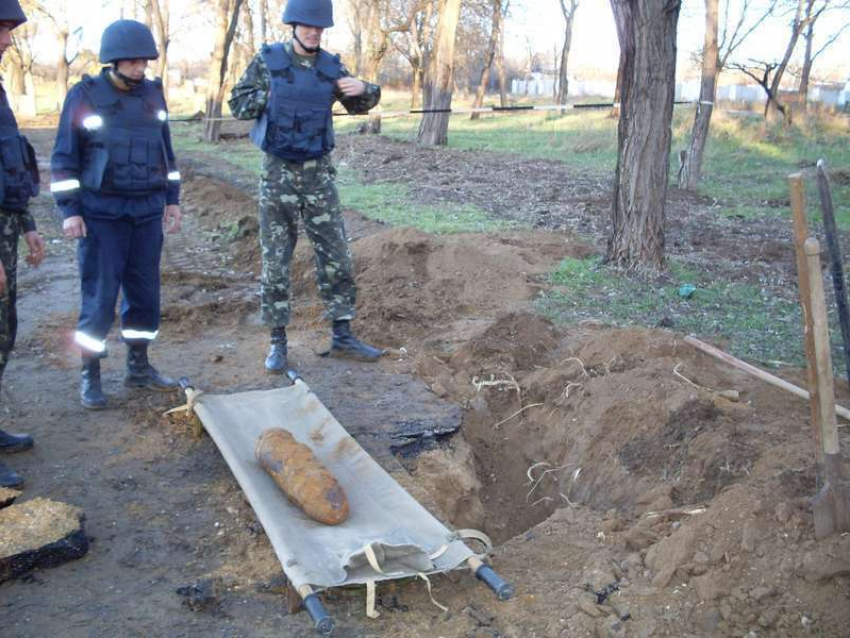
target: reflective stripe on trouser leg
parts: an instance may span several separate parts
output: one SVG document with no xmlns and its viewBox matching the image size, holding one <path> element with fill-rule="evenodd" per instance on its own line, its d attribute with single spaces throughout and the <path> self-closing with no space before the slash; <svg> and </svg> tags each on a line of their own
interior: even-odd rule
<svg viewBox="0 0 850 638">
<path fill-rule="evenodd" d="M 356 288 L 353 276 L 353 267 L 350 249 L 341 212 L 338 194 L 334 181 L 334 171 L 329 158 L 322 158 L 314 171 L 305 171 L 302 210 L 306 232 L 313 244 L 319 293 L 326 307 L 326 315 L 330 320 L 353 319 L 356 302 Z"/>
<path fill-rule="evenodd" d="M 97 354 L 101 354 L 105 352 L 106 348 L 105 340 L 99 339 L 78 330 L 75 334 L 74 339 L 75 343 L 80 346 L 85 350 L 91 353 Z"/>
<path fill-rule="evenodd" d="M 83 336 L 74 340 L 81 345 L 92 352 L 103 352 L 97 344 L 104 343 L 114 320 L 115 307 L 119 292 L 129 250 L 132 221 L 126 220 L 106 220 L 86 218 L 87 235 L 78 240 L 78 259 L 81 281 L 81 310 L 76 332 Z"/>
<path fill-rule="evenodd" d="M 259 218 L 262 259 L 261 292 L 261 309 L 263 322 L 270 327 L 286 326 L 290 319 L 290 264 L 297 241 L 297 218 L 299 206 L 300 171 L 293 169 L 291 164 L 270 155 L 266 155 L 263 175 L 260 182 Z"/>
<path fill-rule="evenodd" d="M 149 342 L 157 337 L 160 319 L 160 265 L 162 249 L 164 239 L 161 219 L 157 218 L 133 226 L 130 238 L 130 247 L 125 270 L 122 280 L 122 295 L 121 314 L 122 336 L 126 341 Z"/>
</svg>

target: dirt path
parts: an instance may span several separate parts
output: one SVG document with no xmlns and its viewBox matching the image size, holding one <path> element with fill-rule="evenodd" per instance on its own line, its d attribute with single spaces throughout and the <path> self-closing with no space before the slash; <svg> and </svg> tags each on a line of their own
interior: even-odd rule
<svg viewBox="0 0 850 638">
<path fill-rule="evenodd" d="M 499 571 L 519 586 L 517 599 L 501 605 L 467 574 L 434 579 L 434 597 L 451 609 L 442 615 L 418 581 L 380 588 L 380 620 L 365 620 L 362 591 L 332 591 L 325 599 L 342 636 L 546 637 L 561 636 L 845 635 L 850 613 L 850 536 L 815 543 L 806 499 L 815 489 L 805 405 L 686 348 L 674 332 L 582 326 L 558 327 L 526 310 L 541 288 L 541 276 L 566 256 L 586 256 L 593 246 L 562 231 L 435 237 L 410 229 L 392 229 L 348 213 L 360 289 L 360 333 L 394 350 L 375 367 L 329 361 L 317 356 L 328 340 L 313 282 L 311 252 L 303 241 L 295 256 L 293 279 L 298 302 L 292 332 L 293 360 L 312 388 L 366 449 L 427 507 L 452 525 L 484 528 L 499 542 L 493 560 Z M 5 404 L 16 427 L 32 431 L 39 441 L 34 451 L 9 459 L 28 478 L 26 496 L 49 496 L 83 507 L 93 544 L 85 559 L 0 587 L 0 628 L 14 636 L 219 636 L 314 635 L 304 614 L 288 616 L 278 590 L 280 566 L 245 500 L 209 438 L 195 439 L 184 419 L 161 417 L 180 397 L 126 392 L 121 385 L 123 346 L 110 341 L 104 384 L 116 408 L 90 413 L 77 404 L 76 356 L 69 344 L 78 297 L 72 247 L 59 241 L 44 266 L 21 275 L 23 332 L 7 375 Z M 185 374 L 206 391 L 235 391 L 284 383 L 262 373 L 267 333 L 258 321 L 256 229 L 251 175 L 239 170 L 225 174 L 212 158 L 187 157 L 186 232 L 166 247 L 163 335 L 153 351 L 156 363 L 171 374 Z M 365 156 L 378 163 L 398 152 L 392 145 L 346 137 L 342 152 L 364 143 Z M 48 237 L 59 235 L 47 198 L 41 198 L 36 212 Z M 448 432 L 460 426 L 460 434 L 417 441 L 416 432 Z M 397 455 L 399 441 L 413 444 L 415 454 Z M 35 136 L 44 158 L 50 131 Z M 738 390 L 741 400 L 729 401 L 715 391 Z M 177 589 L 197 585 L 187 598 Z M 738 241 L 727 233 L 717 245 Z M 850 450 L 846 428 L 841 443 Z M 532 162 L 513 170 L 534 170 Z"/>
</svg>

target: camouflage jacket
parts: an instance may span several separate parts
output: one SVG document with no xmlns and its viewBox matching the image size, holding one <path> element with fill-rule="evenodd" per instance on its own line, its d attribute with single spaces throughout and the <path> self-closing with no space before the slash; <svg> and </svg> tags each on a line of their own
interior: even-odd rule
<svg viewBox="0 0 850 638">
<path fill-rule="evenodd" d="M 257 119 L 261 116 L 268 102 L 271 83 L 271 77 L 261 54 L 257 54 L 249 65 L 241 78 L 231 91 L 231 97 L 228 103 L 234 117 L 243 120 Z M 366 83 L 366 90 L 362 95 L 355 97 L 345 97 L 337 88 L 335 96 L 349 114 L 360 114 L 365 113 L 376 106 L 380 100 L 382 90 L 377 85 Z M 287 52 L 295 63 L 307 66 L 312 66 L 312 59 L 294 54 L 291 41 L 284 43 Z M 348 69 L 342 66 L 342 76 L 350 76 Z"/>
</svg>

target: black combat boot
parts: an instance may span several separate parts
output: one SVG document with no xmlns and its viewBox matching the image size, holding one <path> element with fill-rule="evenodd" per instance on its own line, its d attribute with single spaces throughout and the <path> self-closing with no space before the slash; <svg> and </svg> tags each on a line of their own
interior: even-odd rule
<svg viewBox="0 0 850 638">
<path fill-rule="evenodd" d="M 99 410 L 106 407 L 106 399 L 102 392 L 100 370 L 100 358 L 96 356 L 83 355 L 82 363 L 80 397 L 83 407 L 93 410 Z"/>
<path fill-rule="evenodd" d="M 23 478 L 0 461 L 0 487 L 9 488 L 18 488 L 22 486 L 24 482 Z"/>
<path fill-rule="evenodd" d="M 169 391 L 178 387 L 178 382 L 158 372 L 150 363 L 148 357 L 148 342 L 128 344 L 127 363 L 127 369 L 124 381 L 125 387 L 144 388 L 162 391 Z"/>
<path fill-rule="evenodd" d="M 382 350 L 361 342 L 352 334 L 349 320 L 338 320 L 333 322 L 333 329 L 332 343 L 330 353 L 331 357 L 346 358 L 360 361 L 375 362 L 382 356 Z"/>
<path fill-rule="evenodd" d="M 31 449 L 34 443 L 33 437 L 27 434 L 13 434 L 0 430 L 0 452 L 9 453 L 19 452 Z"/>
<path fill-rule="evenodd" d="M 271 329 L 271 344 L 269 353 L 265 361 L 265 368 L 269 373 L 276 374 L 282 374 L 287 370 L 288 366 L 287 339 L 286 328 L 283 326 Z"/>
</svg>

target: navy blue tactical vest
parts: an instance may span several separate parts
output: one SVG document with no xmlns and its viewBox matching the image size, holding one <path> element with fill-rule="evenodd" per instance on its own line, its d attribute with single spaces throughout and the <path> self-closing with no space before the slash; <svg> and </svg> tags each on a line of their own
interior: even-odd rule
<svg viewBox="0 0 850 638">
<path fill-rule="evenodd" d="M 80 124 L 85 131 L 83 150 L 82 185 L 85 189 L 111 194 L 140 196 L 166 190 L 169 167 L 163 137 L 163 129 L 167 120 L 166 105 L 160 81 L 146 81 L 129 92 L 116 89 L 104 74 L 93 78 L 85 75 L 81 84 L 94 109 L 92 113 L 84 116 Z"/>
<path fill-rule="evenodd" d="M 7 98 L 4 88 L 0 84 L 0 166 L 0 208 L 11 210 L 25 210 L 30 199 L 39 193 L 39 174 L 34 150 L 25 137 L 20 134 L 16 120 Z"/>
<path fill-rule="evenodd" d="M 334 138 L 331 108 L 333 104 L 336 80 L 340 78 L 342 67 L 339 57 L 320 50 L 312 68 L 303 67 L 293 62 L 282 44 L 263 46 L 262 55 L 271 76 L 271 96 L 264 115 L 251 138 L 264 151 L 287 160 L 302 161 L 321 158 L 334 148 Z"/>
</svg>

